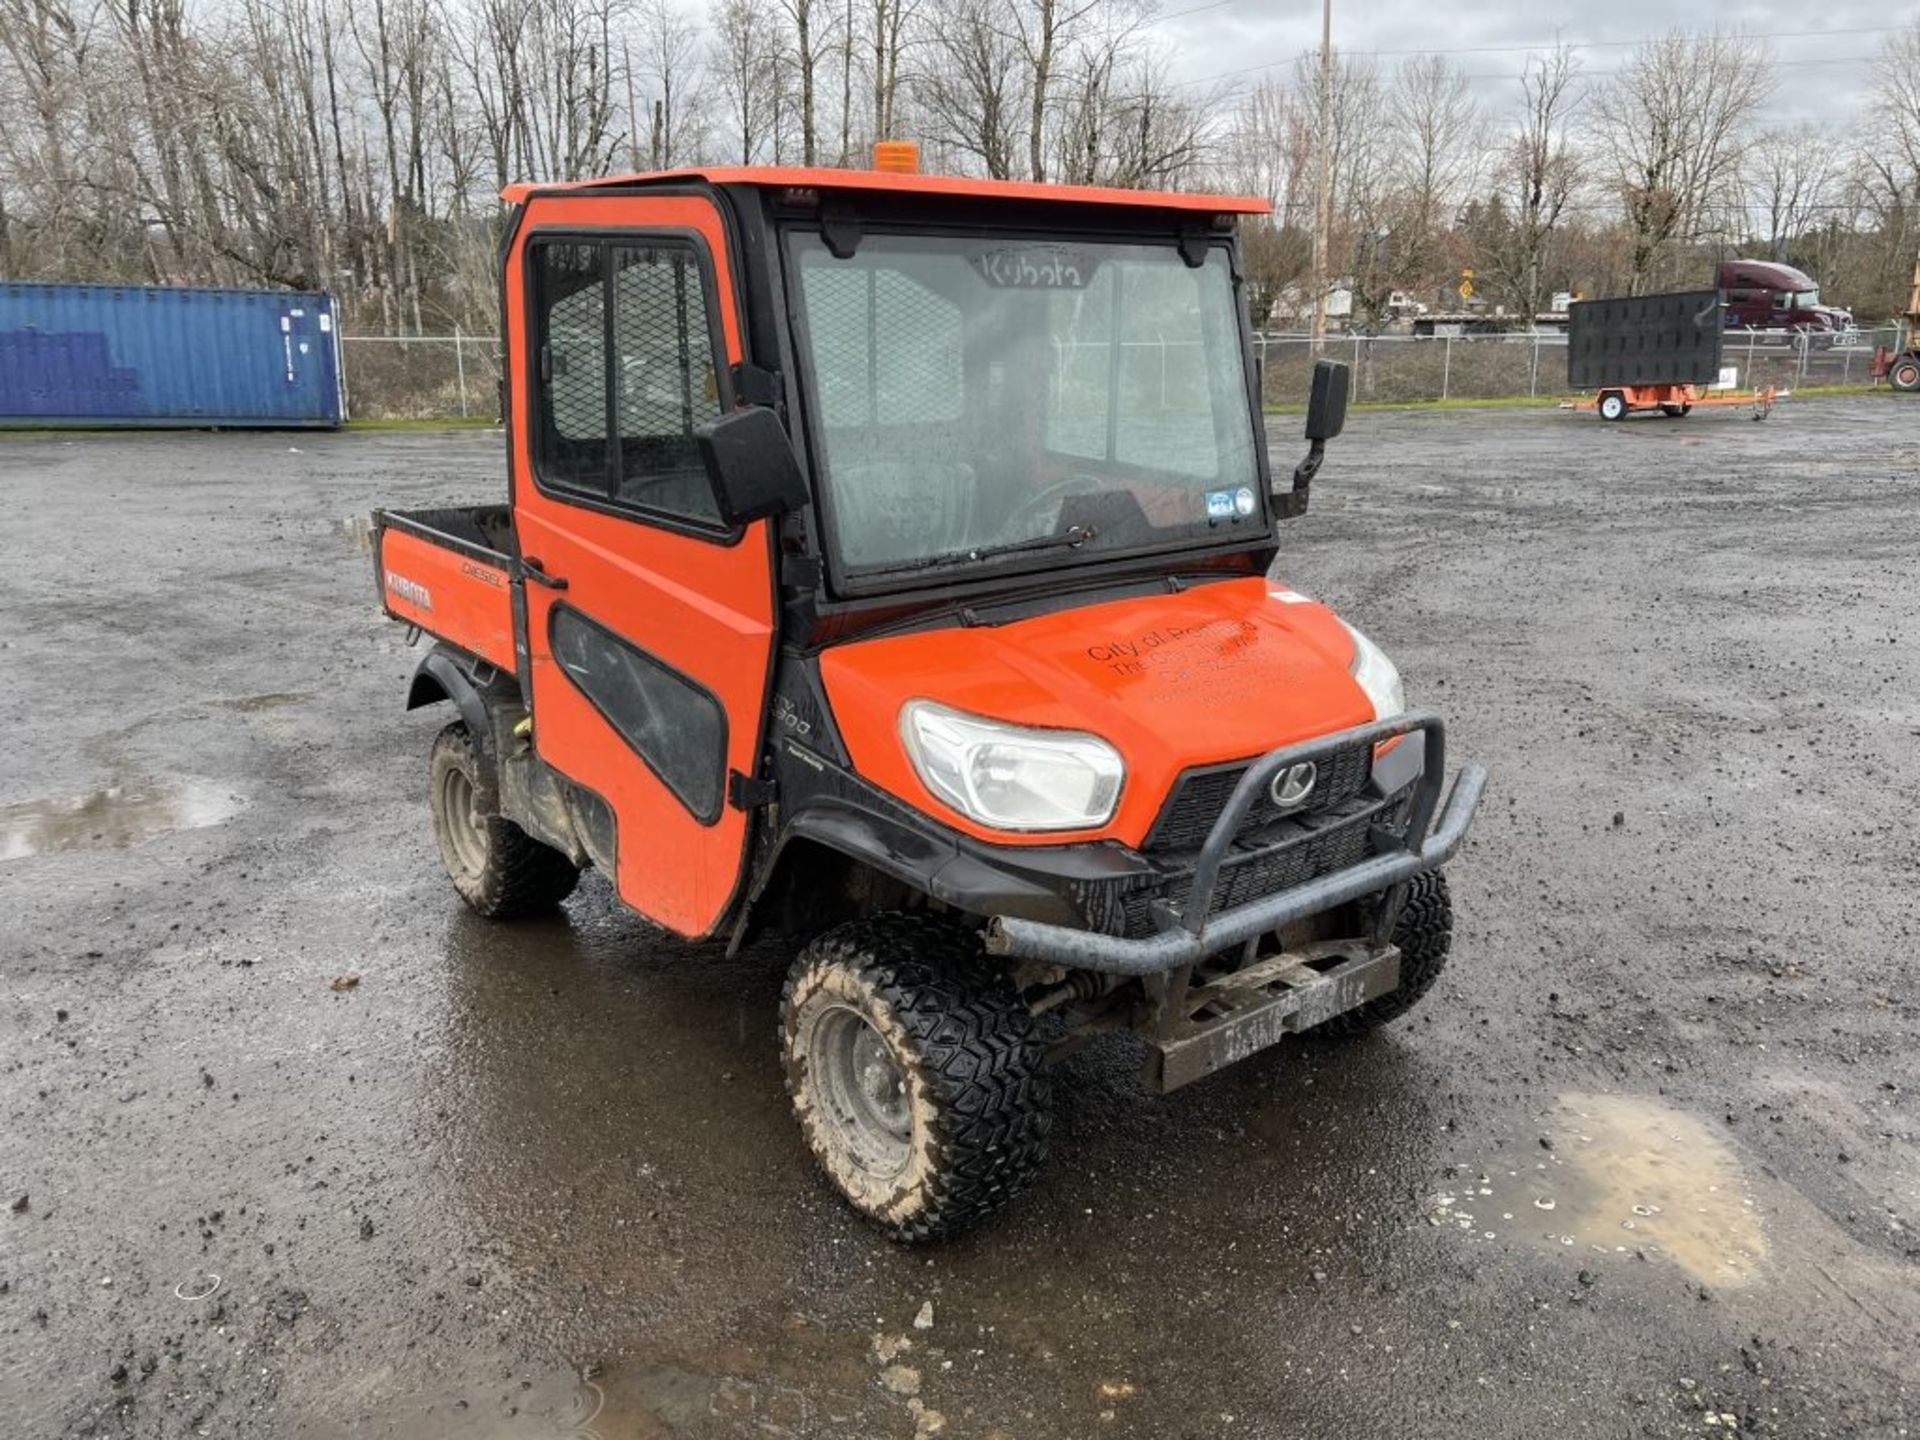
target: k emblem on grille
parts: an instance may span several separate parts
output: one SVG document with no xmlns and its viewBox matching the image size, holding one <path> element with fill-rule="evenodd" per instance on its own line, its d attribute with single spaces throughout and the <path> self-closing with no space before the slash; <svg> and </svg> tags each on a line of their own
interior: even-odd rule
<svg viewBox="0 0 1920 1440">
<path fill-rule="evenodd" d="M 1317 780 L 1317 766 L 1312 762 L 1301 762 L 1277 773 L 1270 783 L 1269 792 L 1274 804 L 1283 809 L 1297 807 L 1311 796 Z"/>
</svg>

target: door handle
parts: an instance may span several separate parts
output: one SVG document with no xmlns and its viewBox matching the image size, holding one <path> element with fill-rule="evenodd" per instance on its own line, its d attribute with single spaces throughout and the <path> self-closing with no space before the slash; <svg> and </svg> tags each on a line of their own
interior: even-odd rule
<svg viewBox="0 0 1920 1440">
<path fill-rule="evenodd" d="M 562 592 L 568 588 L 569 582 L 564 578 L 551 575 L 545 571 L 540 560 L 536 557 L 523 557 L 521 564 L 521 571 L 526 578 L 543 587 Z"/>
</svg>

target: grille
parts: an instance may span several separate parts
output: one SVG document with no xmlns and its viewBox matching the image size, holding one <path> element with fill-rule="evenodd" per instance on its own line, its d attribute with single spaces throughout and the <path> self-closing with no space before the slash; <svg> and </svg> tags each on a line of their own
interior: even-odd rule
<svg viewBox="0 0 1920 1440">
<path fill-rule="evenodd" d="M 1190 770 L 1182 775 L 1144 843 L 1150 852 L 1199 849 L 1248 766 L 1242 761 L 1226 765 Z M 1319 813 L 1356 796 L 1367 786 L 1371 767 L 1371 746 L 1356 744 L 1319 760 L 1319 773 L 1307 813 Z M 1253 804 L 1242 827 L 1243 834 L 1275 823 L 1284 814 L 1264 790 Z"/>
<path fill-rule="evenodd" d="M 1351 802 L 1336 813 L 1324 813 L 1307 820 L 1289 821 L 1271 844 L 1228 856 L 1222 864 L 1210 909 L 1210 915 L 1357 863 L 1368 856 L 1370 827 L 1379 814 L 1379 805 Z M 1123 933 L 1130 936 L 1148 935 L 1156 930 L 1150 910 L 1152 902 L 1163 894 L 1176 906 L 1183 905 L 1191 889 L 1190 877 L 1183 876 L 1161 891 L 1149 888 L 1123 896 L 1120 904 Z"/>
</svg>

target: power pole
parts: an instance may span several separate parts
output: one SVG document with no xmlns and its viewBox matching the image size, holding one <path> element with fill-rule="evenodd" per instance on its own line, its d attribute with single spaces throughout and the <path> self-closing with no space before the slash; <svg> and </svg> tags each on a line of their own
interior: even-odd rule
<svg viewBox="0 0 1920 1440">
<path fill-rule="evenodd" d="M 1311 332 L 1312 348 L 1316 354 L 1324 345 L 1327 315 L 1327 276 L 1330 193 L 1330 149 L 1332 0 L 1323 0 L 1323 29 L 1320 56 L 1316 137 L 1316 199 L 1312 254 L 1313 307 Z"/>
</svg>

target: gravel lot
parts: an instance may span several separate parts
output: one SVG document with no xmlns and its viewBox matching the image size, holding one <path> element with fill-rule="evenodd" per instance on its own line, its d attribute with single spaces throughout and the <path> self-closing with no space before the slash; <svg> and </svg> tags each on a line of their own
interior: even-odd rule
<svg viewBox="0 0 1920 1440">
<path fill-rule="evenodd" d="M 488 498 L 503 486 L 497 433 L 0 438 L 13 562 L 0 579 L 0 1202 L 0 1432 L 14 1436 L 1158 1437 L 1902 1436 L 1915 1426 L 1920 1299 L 1920 1055 L 1912 951 L 1920 924 L 1920 528 L 1920 405 L 1860 398 L 1612 425 L 1553 411 L 1354 414 L 1279 571 L 1372 633 L 1494 777 L 1482 818 L 1453 874 L 1460 921 L 1453 968 L 1412 1020 L 1346 1049 L 1294 1043 L 1161 1101 L 1139 1092 L 1124 1043 L 1070 1062 L 1048 1180 L 992 1230 L 933 1252 L 891 1248 L 817 1182 L 780 1092 L 771 1034 L 782 955 L 721 956 L 663 945 L 591 879 L 560 920 L 496 929 L 465 916 L 440 874 L 425 825 L 425 752 L 440 717 L 399 710 L 414 652 L 376 611 L 360 519 L 370 507 Z"/>
</svg>

